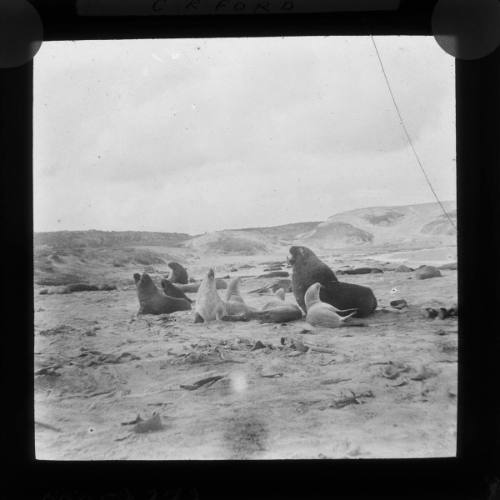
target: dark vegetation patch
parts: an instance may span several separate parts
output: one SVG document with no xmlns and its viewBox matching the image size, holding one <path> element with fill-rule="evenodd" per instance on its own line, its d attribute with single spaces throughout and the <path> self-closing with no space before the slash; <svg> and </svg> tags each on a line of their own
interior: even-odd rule
<svg viewBox="0 0 500 500">
<path fill-rule="evenodd" d="M 383 226 L 389 226 L 394 224 L 406 214 L 394 210 L 390 210 L 383 213 L 375 214 L 366 214 L 363 218 L 369 222 L 374 225 Z"/>
</svg>

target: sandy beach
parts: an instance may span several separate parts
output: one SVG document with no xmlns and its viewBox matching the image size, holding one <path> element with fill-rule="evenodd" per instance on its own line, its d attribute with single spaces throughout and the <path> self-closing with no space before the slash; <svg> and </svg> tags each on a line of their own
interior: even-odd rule
<svg viewBox="0 0 500 500">
<path fill-rule="evenodd" d="M 421 457 L 454 456 L 456 444 L 457 318 L 429 319 L 422 315 L 422 307 L 447 307 L 457 299 L 457 270 L 443 270 L 440 279 L 416 280 L 413 273 L 394 272 L 395 264 L 383 264 L 384 273 L 344 276 L 342 280 L 371 286 L 380 304 L 375 314 L 364 320 L 366 327 L 313 328 L 303 321 L 282 324 L 262 324 L 255 322 L 193 324 L 193 311 L 156 316 L 137 316 L 138 302 L 132 274 L 138 267 L 113 268 L 105 278 L 118 284 L 117 290 L 39 295 L 44 286 L 35 285 L 35 410 L 37 459 L 84 460 L 256 459 Z M 271 296 L 248 293 L 274 280 L 259 277 L 272 255 L 246 257 L 225 256 L 215 259 L 217 276 L 244 275 L 241 291 L 249 305 L 262 306 Z M 139 415 L 144 421 L 157 414 L 161 422 L 159 429 L 145 433 L 134 432 L 132 423 Z M 335 269 L 345 266 L 373 265 L 374 257 L 359 257 L 343 260 L 337 256 L 328 263 Z M 191 275 L 198 276 L 213 263 L 195 259 L 186 265 Z M 400 311 L 389 306 L 389 301 L 403 297 L 410 306 Z M 152 277 L 157 284 L 169 269 L 156 265 Z M 194 389 L 196 382 L 214 376 L 211 382 Z M 310 347 L 306 352 L 297 351 L 296 344 Z M 243 265 L 256 267 L 227 271 Z M 291 292 L 286 301 L 295 301 Z"/>
</svg>

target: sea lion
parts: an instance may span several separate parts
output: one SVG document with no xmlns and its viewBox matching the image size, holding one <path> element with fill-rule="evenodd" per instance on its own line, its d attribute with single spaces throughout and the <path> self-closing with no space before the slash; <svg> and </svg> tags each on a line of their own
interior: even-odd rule
<svg viewBox="0 0 500 500">
<path fill-rule="evenodd" d="M 305 293 L 305 301 L 307 310 L 306 321 L 313 326 L 318 326 L 332 328 L 336 328 L 342 326 L 348 326 L 343 323 L 357 312 L 355 311 L 348 315 L 343 317 L 337 313 L 346 311 L 340 311 L 340 310 L 328 303 L 322 302 L 320 299 L 320 289 L 324 286 L 317 282 L 310 286 Z M 354 326 L 360 326 L 359 324 Z"/>
<path fill-rule="evenodd" d="M 441 277 L 442 275 L 439 269 L 433 266 L 429 266 L 423 265 L 418 268 L 415 272 L 415 276 L 416 278 L 421 280 L 426 279 L 437 277 Z"/>
<path fill-rule="evenodd" d="M 237 277 L 232 279 L 229 283 L 226 294 L 225 299 L 226 308 L 229 315 L 244 314 L 248 315 L 249 318 L 252 317 L 252 313 L 256 313 L 257 309 L 247 305 L 244 300 L 240 293 L 239 286 L 241 282 L 241 277 Z"/>
<path fill-rule="evenodd" d="M 246 321 L 250 319 L 249 314 L 252 309 L 245 304 L 239 292 L 239 277 L 230 282 L 226 296 L 231 299 L 227 301 L 223 301 L 217 293 L 215 275 L 213 269 L 209 269 L 206 276 L 202 281 L 199 287 L 196 300 L 195 315 L 195 323 L 217 320 L 232 321 Z"/>
<path fill-rule="evenodd" d="M 284 323 L 299 320 L 303 318 L 303 312 L 296 304 L 285 303 L 282 305 L 278 305 L 264 310 L 258 311 L 252 315 L 253 318 L 257 318 L 261 323 Z"/>
<path fill-rule="evenodd" d="M 140 307 L 138 314 L 159 314 L 172 313 L 176 311 L 191 310 L 191 303 L 184 299 L 167 296 L 158 289 L 149 275 L 145 272 L 141 277 L 138 273 L 134 273 L 134 279 L 135 280 Z"/>
<path fill-rule="evenodd" d="M 256 277 L 259 278 L 272 278 L 277 277 L 284 278 L 289 277 L 289 273 L 286 271 L 273 271 L 271 272 L 265 273 L 258 276 Z"/>
<path fill-rule="evenodd" d="M 414 269 L 403 264 L 402 264 L 398 266 L 393 270 L 396 272 L 413 272 L 414 270 Z"/>
<path fill-rule="evenodd" d="M 302 319 L 303 314 L 301 309 L 297 305 L 288 303 L 285 302 L 285 291 L 281 288 L 274 293 L 274 298 L 265 304 L 260 311 L 253 314 L 253 317 L 257 318 L 263 323 L 283 323 Z"/>
<path fill-rule="evenodd" d="M 357 309 L 355 317 L 365 317 L 372 313 L 377 307 L 377 301 L 371 289 L 365 286 L 343 282 L 339 282 L 332 270 L 324 263 L 308 248 L 301 246 L 291 246 L 290 251 L 290 256 L 288 260 L 292 265 L 292 286 L 295 297 L 299 306 L 307 313 L 307 308 L 304 299 L 305 293 L 310 286 L 317 282 L 323 285 L 319 292 L 321 300 L 332 305 L 341 310 Z"/>
<path fill-rule="evenodd" d="M 188 283 L 188 275 L 187 271 L 183 266 L 176 262 L 170 262 L 166 265 L 172 270 L 169 276 L 169 280 L 173 283 L 186 284 Z"/>
<path fill-rule="evenodd" d="M 161 286 L 165 295 L 172 297 L 185 299 L 191 303 L 193 302 L 193 300 L 187 297 L 182 290 L 181 290 L 167 279 L 162 279 L 161 282 Z"/>
<path fill-rule="evenodd" d="M 225 297 L 226 302 L 232 301 L 242 303 L 244 303 L 244 299 L 242 297 L 240 292 L 239 287 L 241 281 L 241 277 L 235 277 L 230 283 L 227 289 Z"/>
<path fill-rule="evenodd" d="M 266 303 L 262 308 L 262 310 L 267 310 L 272 308 L 281 306 L 285 304 L 285 300 L 286 294 L 284 288 L 280 288 L 275 291 L 275 292 L 273 296 L 273 299 Z"/>
<path fill-rule="evenodd" d="M 361 274 L 380 273 L 384 272 L 382 270 L 378 268 L 366 267 L 358 267 L 360 268 L 348 269 L 338 270 L 337 273 L 338 274 L 356 275 Z"/>
</svg>

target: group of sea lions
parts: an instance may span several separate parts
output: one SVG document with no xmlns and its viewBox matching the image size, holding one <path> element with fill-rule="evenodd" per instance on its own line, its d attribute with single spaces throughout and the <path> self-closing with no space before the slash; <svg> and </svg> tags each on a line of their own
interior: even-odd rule
<svg viewBox="0 0 500 500">
<path fill-rule="evenodd" d="M 286 294 L 283 288 L 276 290 L 273 298 L 260 309 L 247 305 L 239 292 L 240 277 L 233 278 L 227 286 L 223 280 L 217 280 L 213 269 L 209 269 L 201 283 L 188 283 L 187 271 L 178 263 L 170 263 L 171 272 L 168 278 L 161 281 L 162 290 L 158 289 L 147 273 L 134 275 L 140 307 L 139 314 L 160 314 L 191 310 L 193 302 L 185 293 L 197 292 L 194 308 L 194 323 L 217 321 L 245 321 L 256 319 L 262 322 L 281 323 L 298 320 L 303 318 L 312 325 L 333 328 L 345 325 L 347 320 L 352 317 L 365 317 L 376 311 L 377 301 L 372 290 L 368 287 L 339 281 L 332 270 L 309 249 L 302 246 L 291 246 L 288 261 L 292 267 L 292 290 L 298 305 L 286 301 Z M 219 296 L 217 289 L 227 288 L 224 300 Z"/>
</svg>

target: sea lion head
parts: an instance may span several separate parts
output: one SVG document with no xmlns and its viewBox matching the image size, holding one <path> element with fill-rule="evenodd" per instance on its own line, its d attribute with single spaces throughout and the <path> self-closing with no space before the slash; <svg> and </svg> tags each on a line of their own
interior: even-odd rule
<svg viewBox="0 0 500 500">
<path fill-rule="evenodd" d="M 302 246 L 292 246 L 289 250 L 290 255 L 287 258 L 287 262 L 293 265 L 298 262 L 301 262 L 308 259 L 310 257 L 315 255 L 309 248 Z"/>
<path fill-rule="evenodd" d="M 320 302 L 320 298 L 319 296 L 322 285 L 318 282 L 317 282 L 313 284 L 307 289 L 304 299 L 305 300 L 306 308 L 309 309 L 309 307 L 315 303 Z"/>
<path fill-rule="evenodd" d="M 136 284 L 136 286 L 139 281 L 140 281 L 141 277 L 139 273 L 134 273 L 133 276 L 134 280 Z"/>
<path fill-rule="evenodd" d="M 184 284 L 188 283 L 188 277 L 186 269 L 183 266 L 176 262 L 170 262 L 166 265 L 171 269 L 168 279 L 173 283 L 179 283 Z"/>
<path fill-rule="evenodd" d="M 139 280 L 135 282 L 137 286 L 140 291 L 148 293 L 154 292 L 158 291 L 153 281 L 150 276 L 146 273 L 143 273 Z M 135 276 L 134 274 L 134 278 L 135 280 Z"/>
<path fill-rule="evenodd" d="M 202 297 L 208 293 L 209 295 L 213 295 L 213 292 L 216 292 L 216 287 L 215 274 L 213 268 L 210 268 L 207 272 L 205 276 L 202 280 L 198 289 L 198 297 Z"/>
</svg>

